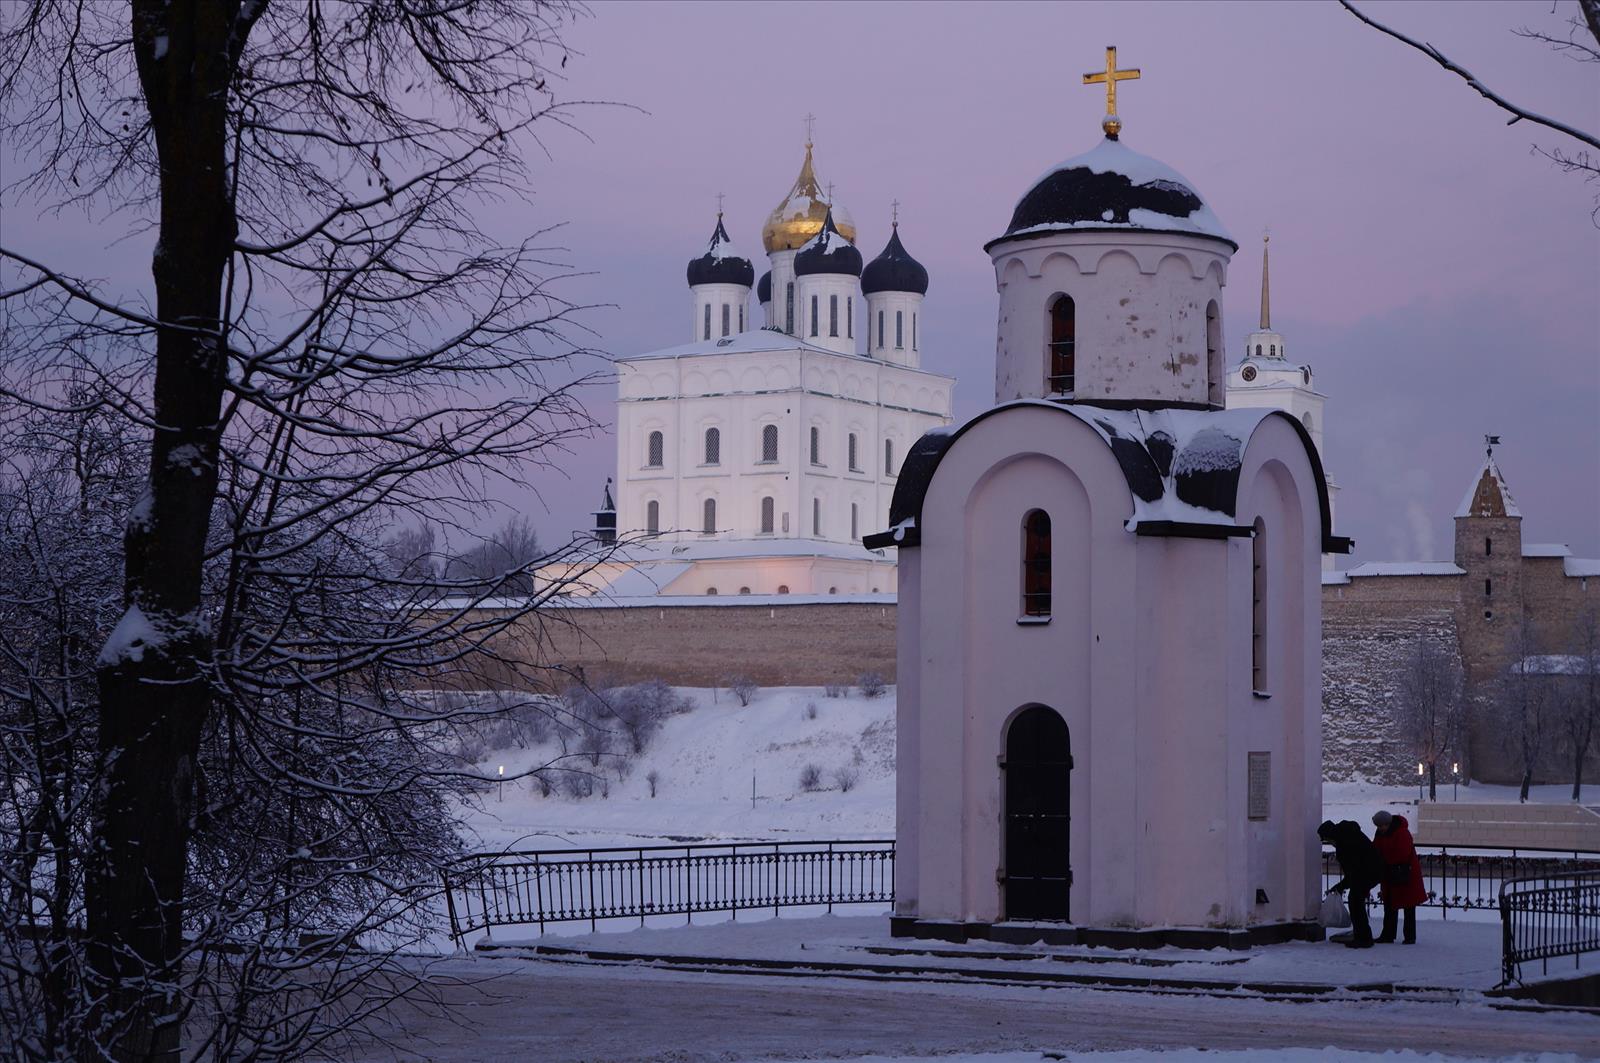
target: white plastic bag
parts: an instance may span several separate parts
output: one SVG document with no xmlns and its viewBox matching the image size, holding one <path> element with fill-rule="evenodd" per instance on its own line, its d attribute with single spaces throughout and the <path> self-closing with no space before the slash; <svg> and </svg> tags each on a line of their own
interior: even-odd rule
<svg viewBox="0 0 1600 1063">
<path fill-rule="evenodd" d="M 1343 898 L 1340 894 L 1329 893 L 1322 899 L 1319 915 L 1319 922 L 1325 928 L 1332 929 L 1350 927 L 1351 921 L 1348 910 Z"/>
</svg>

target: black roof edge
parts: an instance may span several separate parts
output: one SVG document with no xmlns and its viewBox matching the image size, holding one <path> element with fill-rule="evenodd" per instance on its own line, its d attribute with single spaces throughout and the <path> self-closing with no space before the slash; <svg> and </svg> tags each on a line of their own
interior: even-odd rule
<svg viewBox="0 0 1600 1063">
<path fill-rule="evenodd" d="M 1084 226 L 1074 225 L 1022 233 L 1006 234 L 986 242 L 982 249 L 987 253 L 994 247 L 1004 242 L 1041 239 L 1066 233 L 1092 232 L 1097 233 L 1118 233 L 1141 232 L 1181 236 L 1210 240 L 1227 245 L 1237 252 L 1240 245 L 1228 238 L 1188 230 L 1126 226 Z"/>
<path fill-rule="evenodd" d="M 920 534 L 915 527 L 897 531 L 892 529 L 868 535 L 862 538 L 862 545 L 871 551 L 891 547 L 916 547 L 920 545 Z"/>
<path fill-rule="evenodd" d="M 1168 537 L 1221 540 L 1236 537 L 1250 537 L 1254 530 L 1249 526 L 1166 520 L 1154 521 L 1138 521 L 1133 530 L 1138 536 Z"/>
<path fill-rule="evenodd" d="M 1350 537 L 1326 534 L 1323 537 L 1323 553 L 1348 555 L 1352 553 L 1354 548 L 1354 540 Z"/>
</svg>

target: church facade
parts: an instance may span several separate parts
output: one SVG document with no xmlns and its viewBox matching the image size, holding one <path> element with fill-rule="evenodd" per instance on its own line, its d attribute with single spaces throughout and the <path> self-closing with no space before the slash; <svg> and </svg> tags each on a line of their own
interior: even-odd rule
<svg viewBox="0 0 1600 1063">
<path fill-rule="evenodd" d="M 1332 531 L 1326 477 L 1305 422 L 1275 408 L 1225 410 L 1221 299 L 1235 244 L 1185 177 L 1122 144 L 1113 104 L 1101 145 L 1054 168 L 1021 197 L 1005 232 L 987 245 L 1000 290 L 995 405 L 958 427 L 932 430 L 914 444 L 893 495 L 889 528 L 866 542 L 898 550 L 897 934 L 1225 943 L 1316 935 L 1321 764 L 1319 556 L 1349 549 Z"/>
</svg>

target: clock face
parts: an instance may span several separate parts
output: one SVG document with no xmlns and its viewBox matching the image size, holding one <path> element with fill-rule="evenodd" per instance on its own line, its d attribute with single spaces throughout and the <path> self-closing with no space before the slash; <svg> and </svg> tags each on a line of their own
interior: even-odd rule
<svg viewBox="0 0 1600 1063">
<path fill-rule="evenodd" d="M 1253 366 L 1246 365 L 1241 372 L 1241 376 L 1245 382 L 1250 382 L 1255 380 L 1257 376 L 1257 369 Z"/>
</svg>

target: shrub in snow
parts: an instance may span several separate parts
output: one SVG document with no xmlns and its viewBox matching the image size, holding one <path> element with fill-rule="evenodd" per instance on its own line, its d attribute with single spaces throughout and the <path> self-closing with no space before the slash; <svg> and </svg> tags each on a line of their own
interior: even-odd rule
<svg viewBox="0 0 1600 1063">
<path fill-rule="evenodd" d="M 805 710 L 804 718 L 810 720 L 815 720 L 818 716 L 818 709 L 816 703 L 813 701 L 807 703 Z"/>
<path fill-rule="evenodd" d="M 562 789 L 567 796 L 578 799 L 585 799 L 591 797 L 594 791 L 594 777 L 586 772 L 578 771 L 569 771 L 564 774 L 562 781 Z"/>
<path fill-rule="evenodd" d="M 642 753 L 661 725 L 666 716 L 683 711 L 686 699 L 680 697 L 663 680 L 656 679 L 607 691 L 603 698 L 608 714 L 627 736 L 631 750 L 635 754 Z"/>
<path fill-rule="evenodd" d="M 541 797 L 549 797 L 553 789 L 553 785 L 549 775 L 542 771 L 535 771 L 534 776 Z"/>
<path fill-rule="evenodd" d="M 588 725 L 580 736 L 578 742 L 578 752 L 588 757 L 591 766 L 598 767 L 602 755 L 611 752 L 612 734 L 598 726 Z"/>
<path fill-rule="evenodd" d="M 859 771 L 853 764 L 837 768 L 834 773 L 834 780 L 840 791 L 848 793 L 853 789 L 859 780 Z"/>
<path fill-rule="evenodd" d="M 802 769 L 799 782 L 803 792 L 814 792 L 820 788 L 822 779 L 822 770 L 820 766 L 815 764 L 807 764 Z"/>
<path fill-rule="evenodd" d="M 730 679 L 728 684 L 730 690 L 740 702 L 741 706 L 748 706 L 759 689 L 758 685 L 747 676 L 738 676 Z"/>
<path fill-rule="evenodd" d="M 848 689 L 848 684 L 831 682 L 824 685 L 824 692 L 826 697 L 831 698 L 840 698 L 844 696 Z"/>
<path fill-rule="evenodd" d="M 887 683 L 883 676 L 876 672 L 868 672 L 861 675 L 857 681 L 857 686 L 864 697 L 871 698 L 876 698 L 884 694 L 887 688 Z"/>
<path fill-rule="evenodd" d="M 647 773 L 645 777 L 649 787 L 650 797 L 655 798 L 657 794 L 660 776 L 657 770 L 653 769 Z"/>
</svg>

